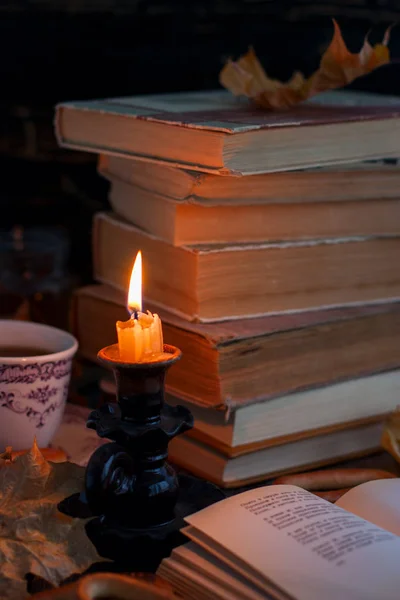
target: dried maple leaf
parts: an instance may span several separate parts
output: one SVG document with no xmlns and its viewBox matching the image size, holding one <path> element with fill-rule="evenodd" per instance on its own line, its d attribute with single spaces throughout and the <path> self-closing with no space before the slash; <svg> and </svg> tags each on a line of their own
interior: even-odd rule
<svg viewBox="0 0 400 600">
<path fill-rule="evenodd" d="M 331 42 L 321 59 L 319 68 L 308 78 L 304 77 L 302 73 L 296 71 L 287 83 L 268 77 L 252 48 L 237 61 L 229 61 L 220 72 L 219 80 L 221 84 L 235 95 L 247 96 L 260 106 L 269 109 L 287 108 L 303 101 L 321 92 L 342 87 L 350 83 L 355 79 L 366 74 L 390 61 L 388 46 L 390 35 L 390 27 L 386 30 L 382 42 L 373 46 L 369 42 L 367 36 L 359 53 L 351 53 L 344 42 L 339 25 L 333 19 L 334 29 L 334 34 Z"/>
<path fill-rule="evenodd" d="M 84 527 L 84 521 L 66 516 L 57 510 L 57 504 L 67 496 L 80 491 L 83 485 L 84 469 L 69 462 L 54 464 L 47 463 L 35 443 L 30 451 L 12 461 L 0 459 L 0 562 L 1 566 L 0 583 L 0 599 L 5 600 L 21 600 L 27 596 L 25 576 L 29 572 L 37 575 L 56 585 L 73 573 L 81 572 L 100 559 L 94 547 L 87 537 Z"/>
</svg>

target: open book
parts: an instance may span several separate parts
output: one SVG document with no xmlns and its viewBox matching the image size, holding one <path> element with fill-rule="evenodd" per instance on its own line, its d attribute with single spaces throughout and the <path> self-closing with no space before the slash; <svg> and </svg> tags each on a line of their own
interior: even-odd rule
<svg viewBox="0 0 400 600">
<path fill-rule="evenodd" d="M 192 540 L 189 544 L 176 548 L 170 557 L 163 561 L 158 571 L 186 599 L 260 600 L 265 599 L 294 600 L 397 600 L 400 596 L 400 478 L 366 483 L 350 490 L 334 505 L 298 487 L 286 485 L 261 487 L 226 499 L 186 518 L 188 525 L 183 531 Z"/>
</svg>

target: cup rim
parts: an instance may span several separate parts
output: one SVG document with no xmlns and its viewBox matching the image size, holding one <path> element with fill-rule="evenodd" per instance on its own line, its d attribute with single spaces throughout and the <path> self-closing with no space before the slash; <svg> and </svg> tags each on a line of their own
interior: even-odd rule
<svg viewBox="0 0 400 600">
<path fill-rule="evenodd" d="M 40 336 L 40 331 L 54 332 L 64 337 L 69 343 L 68 347 L 59 351 L 50 352 L 47 354 L 34 355 L 26 357 L 14 357 L 0 356 L 0 364 L 19 364 L 40 363 L 52 361 L 57 361 L 70 358 L 75 354 L 78 348 L 78 341 L 71 333 L 55 327 L 39 323 L 28 321 L 19 321 L 11 319 L 0 319 L 0 331 L 5 324 L 9 325 L 11 323 L 17 327 L 15 328 L 21 327 L 21 329 L 28 325 L 37 329 Z"/>
</svg>

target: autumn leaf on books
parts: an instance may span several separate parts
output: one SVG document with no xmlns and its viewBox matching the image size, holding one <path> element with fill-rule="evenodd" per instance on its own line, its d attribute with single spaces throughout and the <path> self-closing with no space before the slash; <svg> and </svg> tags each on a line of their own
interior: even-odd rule
<svg viewBox="0 0 400 600">
<path fill-rule="evenodd" d="M 236 61 L 229 61 L 224 67 L 220 73 L 219 79 L 221 84 L 237 96 L 246 96 L 252 100 L 261 107 L 268 109 L 277 109 L 288 108 L 324 91 L 340 88 L 360 77 L 389 62 L 390 56 L 388 46 L 390 35 L 390 27 L 386 30 L 382 42 L 373 46 L 369 43 L 367 35 L 359 53 L 351 53 L 344 42 L 340 28 L 337 22 L 333 19 L 334 33 L 330 45 L 322 56 L 319 67 L 309 78 L 305 78 L 302 73 L 296 71 L 287 83 L 268 77 L 252 48 L 243 56 Z"/>
<path fill-rule="evenodd" d="M 31 450 L 10 462 L 5 454 L 0 460 L 0 596 L 2 600 L 21 600 L 28 597 L 25 577 L 29 572 L 39 576 L 55 586 L 73 573 L 81 573 L 100 558 L 86 535 L 84 527 L 85 521 L 68 517 L 57 510 L 58 503 L 66 497 L 82 489 L 84 472 L 84 468 L 68 462 L 52 464 L 46 461 L 35 443 Z"/>
</svg>

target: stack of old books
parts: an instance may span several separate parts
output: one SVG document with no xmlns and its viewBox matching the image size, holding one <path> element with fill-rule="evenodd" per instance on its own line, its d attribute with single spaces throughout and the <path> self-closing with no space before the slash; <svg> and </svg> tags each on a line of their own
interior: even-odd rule
<svg viewBox="0 0 400 600">
<path fill-rule="evenodd" d="M 69 103 L 57 107 L 57 134 L 62 145 L 99 153 L 99 172 L 111 181 L 110 200 L 113 212 L 95 216 L 93 233 L 94 277 L 100 284 L 80 289 L 74 298 L 74 326 L 83 356 L 94 360 L 99 349 L 116 341 L 115 321 L 127 318 L 126 295 L 135 252 L 143 250 L 145 308 L 160 313 L 166 342 L 182 348 L 183 358 L 167 374 L 169 401 L 188 405 L 196 418 L 193 431 L 174 440 L 169 451 L 173 461 L 223 486 L 234 486 L 285 471 L 304 469 L 379 449 L 382 419 L 400 401 L 400 265 L 400 170 L 395 159 L 400 155 L 400 100 L 345 91 L 330 93 L 290 111 L 270 113 L 254 109 L 221 91 Z"/>
</svg>

